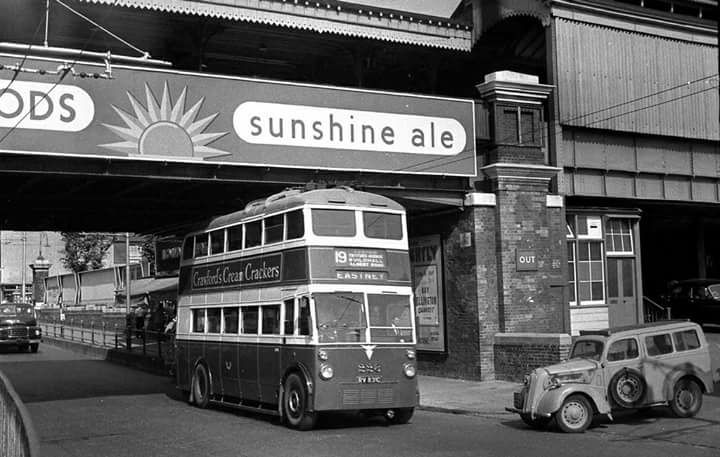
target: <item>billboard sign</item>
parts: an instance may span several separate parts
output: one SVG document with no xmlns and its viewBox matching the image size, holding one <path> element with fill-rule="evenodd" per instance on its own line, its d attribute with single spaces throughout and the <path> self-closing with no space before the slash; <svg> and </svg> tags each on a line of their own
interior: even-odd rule
<svg viewBox="0 0 720 457">
<path fill-rule="evenodd" d="M 62 76 L 49 74 L 61 61 L 28 57 L 22 67 L 39 71 L 34 73 L 0 70 L 0 137 L 5 137 L 0 147 L 2 152 L 13 152 L 227 164 L 251 166 L 458 176 L 476 176 L 474 117 L 474 101 L 467 99 L 456 99 L 195 73 L 185 73 L 171 70 L 113 65 L 111 79 L 77 76 L 101 72 L 105 69 L 89 63 L 74 65 L 74 72 Z M 22 56 L 0 55 L 0 63 L 7 68 L 18 64 Z"/>
</svg>

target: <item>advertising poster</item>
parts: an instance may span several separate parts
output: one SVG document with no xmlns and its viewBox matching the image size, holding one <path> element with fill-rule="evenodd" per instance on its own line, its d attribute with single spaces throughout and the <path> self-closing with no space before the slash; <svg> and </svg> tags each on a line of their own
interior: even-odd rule
<svg viewBox="0 0 720 457">
<path fill-rule="evenodd" d="M 445 324 L 444 313 L 441 248 L 441 239 L 439 235 L 432 235 L 410 239 L 410 254 L 415 303 L 417 330 L 418 328 L 418 340 L 417 349 L 425 351 L 445 352 Z"/>
</svg>

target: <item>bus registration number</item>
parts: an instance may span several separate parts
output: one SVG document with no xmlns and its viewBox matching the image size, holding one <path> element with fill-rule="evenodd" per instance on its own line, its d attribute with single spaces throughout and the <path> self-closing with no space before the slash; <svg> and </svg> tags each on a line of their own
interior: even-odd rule
<svg viewBox="0 0 720 457">
<path fill-rule="evenodd" d="M 357 376 L 357 379 L 358 383 L 381 383 L 382 381 L 382 376 L 378 375 L 373 375 L 367 376 L 359 375 L 361 376 Z"/>
</svg>

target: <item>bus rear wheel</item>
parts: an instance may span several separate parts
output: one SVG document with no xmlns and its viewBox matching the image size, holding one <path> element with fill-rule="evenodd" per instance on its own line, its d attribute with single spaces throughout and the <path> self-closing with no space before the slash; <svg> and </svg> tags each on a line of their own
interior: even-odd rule
<svg viewBox="0 0 720 457">
<path fill-rule="evenodd" d="M 208 405 L 210 397 L 209 390 L 209 383 L 210 385 L 207 369 L 201 362 L 195 367 L 195 371 L 192 380 L 191 387 L 194 404 L 200 408 L 206 408 Z"/>
<path fill-rule="evenodd" d="M 292 428 L 300 430 L 308 430 L 313 429 L 317 421 L 317 413 L 308 411 L 308 395 L 302 379 L 299 375 L 292 373 L 286 378 L 284 390 L 283 408 L 287 424 Z"/>
</svg>

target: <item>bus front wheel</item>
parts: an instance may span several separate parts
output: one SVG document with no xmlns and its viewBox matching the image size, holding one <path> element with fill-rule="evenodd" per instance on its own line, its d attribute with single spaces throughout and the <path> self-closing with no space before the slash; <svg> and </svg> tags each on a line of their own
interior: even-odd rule
<svg viewBox="0 0 720 457">
<path fill-rule="evenodd" d="M 405 424 L 409 422 L 412 417 L 414 412 L 414 408 L 400 408 L 396 410 L 392 416 L 386 414 L 387 419 L 390 424 Z"/>
<path fill-rule="evenodd" d="M 285 382 L 284 395 L 284 411 L 287 422 L 290 427 L 300 430 L 310 430 L 315 426 L 317 419 L 317 413 L 308 411 L 308 395 L 302 379 L 299 375 L 292 373 L 287 378 Z"/>
<path fill-rule="evenodd" d="M 210 383 L 207 368 L 200 362 L 195 368 L 191 386 L 194 403 L 200 408 L 206 408 L 209 402 L 210 397 L 209 390 L 209 385 Z"/>
</svg>

